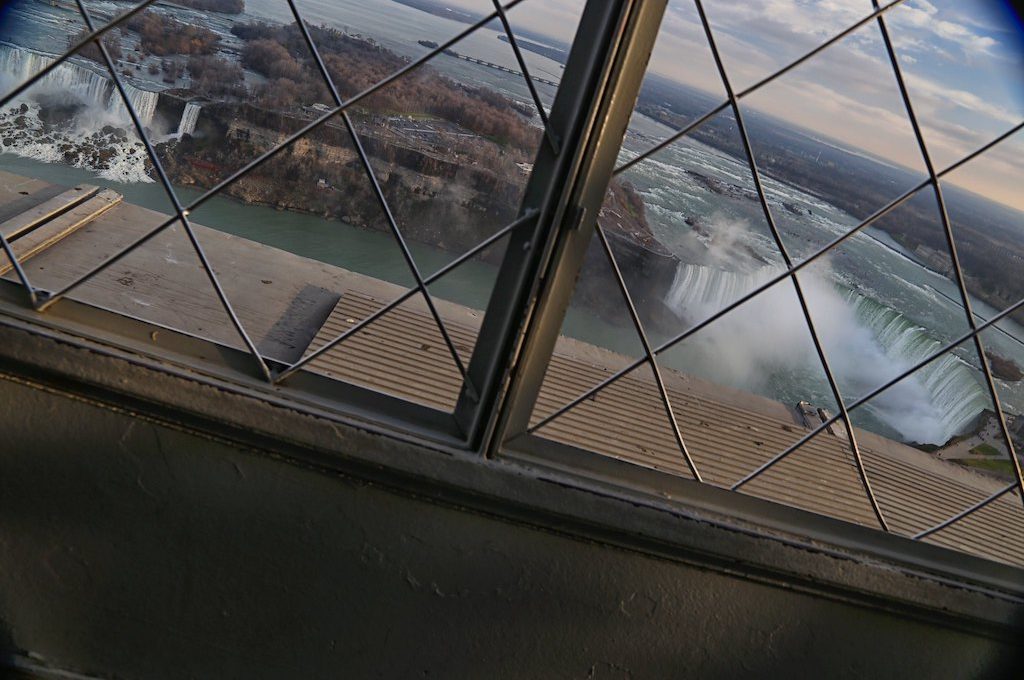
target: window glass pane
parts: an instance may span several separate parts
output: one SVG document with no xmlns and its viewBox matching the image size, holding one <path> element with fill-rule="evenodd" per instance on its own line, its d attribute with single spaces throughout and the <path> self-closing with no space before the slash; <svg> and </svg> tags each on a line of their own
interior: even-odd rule
<svg viewBox="0 0 1024 680">
<path fill-rule="evenodd" d="M 983 507 L 1002 526 L 1021 526 L 1020 491 L 1004 491 L 1017 480 L 997 414 L 1001 408 L 1012 438 L 1024 404 L 1017 393 L 1024 350 L 1017 312 L 983 333 L 986 361 L 996 375 L 997 408 L 970 331 L 1024 296 L 1018 288 L 1024 232 L 1019 192 L 1006 191 L 1024 178 L 1014 137 L 940 179 L 940 203 L 882 31 L 869 2 L 823 3 L 792 2 L 706 3 L 706 24 L 693 2 L 671 2 L 620 154 L 619 165 L 597 224 L 611 254 L 591 245 L 528 431 L 539 437 L 653 468 L 873 527 L 883 528 L 1008 562 L 1024 563 L 1024 545 L 999 543 L 1003 528 L 978 529 L 980 514 L 929 534 L 930 529 L 994 494 L 1003 494 Z M 996 3 L 975 2 L 975 15 L 958 3 L 908 2 L 883 14 L 909 97 L 936 173 L 1023 121 L 1020 74 L 1021 38 L 997 20 Z M 777 72 L 866 17 L 870 19 L 806 61 Z M 962 280 L 976 315 L 972 326 L 959 289 Z M 738 114 L 725 94 L 739 92 Z M 613 275 L 617 266 L 628 302 Z M 962 277 L 949 244 L 957 246 Z M 715 49 L 729 82 L 721 80 Z M 650 356 L 636 337 L 649 338 Z M 841 413 L 848 407 L 852 431 Z"/>
<path fill-rule="evenodd" d="M 96 186 L 117 203 L 57 244 L 23 258 L 31 283 L 87 303 L 251 352 L 279 372 L 305 370 L 448 411 L 455 403 L 505 246 L 504 229 L 516 219 L 582 7 L 582 0 L 556 3 L 519 2 L 499 17 L 489 0 L 343 0 L 329 3 L 296 0 L 302 26 L 285 0 L 198 0 L 153 4 L 129 15 L 132 4 L 85 1 L 95 28 L 118 22 L 102 39 L 156 158 L 150 158 L 99 51 L 91 43 L 5 106 L 0 118 L 6 180 L 35 182 L 25 196 L 12 191 L 3 209 L 13 215 L 30 211 L 66 188 Z M 9 6 L 0 45 L 0 92 L 9 92 L 90 33 L 74 5 L 23 1 Z M 178 206 L 188 210 L 187 225 L 174 220 Z"/>
</svg>

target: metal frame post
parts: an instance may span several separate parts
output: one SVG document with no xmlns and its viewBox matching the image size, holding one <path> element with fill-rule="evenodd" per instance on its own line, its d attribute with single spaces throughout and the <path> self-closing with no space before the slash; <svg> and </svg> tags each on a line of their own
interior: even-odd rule
<svg viewBox="0 0 1024 680">
<path fill-rule="evenodd" d="M 491 453 L 507 431 L 517 432 L 525 428 L 558 336 L 602 204 L 668 0 L 592 0 L 586 5 L 550 119 L 551 130 L 559 137 L 560 154 L 548 146 L 542 146 L 524 198 L 523 210 L 539 210 L 537 223 L 512 234 L 484 320 L 455 416 L 471 447 Z"/>
</svg>

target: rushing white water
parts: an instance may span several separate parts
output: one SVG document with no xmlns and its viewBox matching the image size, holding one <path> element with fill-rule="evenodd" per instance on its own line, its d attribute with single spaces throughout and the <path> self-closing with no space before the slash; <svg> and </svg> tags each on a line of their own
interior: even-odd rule
<svg viewBox="0 0 1024 680">
<path fill-rule="evenodd" d="M 139 139 L 121 95 L 107 76 L 79 63 L 65 61 L 0 112 L 0 131 L 3 137 L 3 151 L 43 162 L 61 163 L 94 171 L 102 178 L 123 183 L 149 182 L 146 151 Z M 8 91 L 3 85 L 20 83 L 54 62 L 46 55 L 0 43 L 0 91 Z M 160 93 L 140 89 L 124 82 L 128 100 L 143 124 L 152 123 Z M 44 100 L 47 106 L 69 106 L 70 118 L 57 123 L 43 124 Z"/>
<path fill-rule="evenodd" d="M 122 129 L 111 126 L 93 127 L 45 126 L 40 119 L 40 106 L 34 102 L 25 102 L 0 111 L 0 136 L 4 141 L 3 152 L 49 163 L 60 163 L 94 171 L 100 178 L 123 183 L 151 182 L 147 169 L 147 153 L 142 143 Z"/>
<path fill-rule="evenodd" d="M 192 134 L 196 126 L 201 106 L 190 102 L 185 104 L 177 131 L 177 135 Z"/>
<path fill-rule="evenodd" d="M 112 80 L 106 75 L 73 61 L 65 61 L 37 83 L 28 93 L 45 92 L 74 98 L 92 109 L 105 113 L 110 120 L 130 121 L 126 107 Z M 53 57 L 6 44 L 0 44 L 0 91 L 6 92 L 14 85 L 23 82 L 54 62 Z M 159 93 L 138 88 L 127 82 L 122 82 L 128 99 L 143 124 L 148 125 L 152 123 L 159 99 Z"/>
<path fill-rule="evenodd" d="M 925 359 L 943 344 L 897 311 L 874 300 L 855 293 L 841 294 L 830 278 L 805 272 L 800 279 L 816 328 L 845 398 L 853 400 Z M 763 391 L 772 374 L 816 376 L 819 384 L 824 377 L 791 284 L 784 280 L 701 331 L 695 338 L 690 369 L 741 388 Z M 864 406 L 873 416 L 912 442 L 942 444 L 968 427 L 989 403 L 972 367 L 958 356 L 947 354 L 879 395 Z M 680 264 L 666 302 L 675 312 L 692 323 L 708 317 L 780 272 L 772 266 L 746 273 L 693 264 Z"/>
<path fill-rule="evenodd" d="M 670 308 L 682 314 L 705 307 L 719 309 L 736 300 L 770 275 L 770 270 L 766 269 L 757 273 L 746 273 L 730 271 L 709 266 L 680 264 L 677 269 L 674 280 L 665 300 Z"/>
<path fill-rule="evenodd" d="M 947 438 L 963 431 L 985 409 L 990 407 L 989 400 L 977 377 L 977 371 L 959 356 L 948 353 L 919 370 L 916 375 L 926 388 L 936 409 L 943 414 L 942 427 L 938 430 Z M 871 330 L 874 337 L 890 357 L 910 367 L 934 354 L 943 344 L 925 329 L 914 324 L 897 311 L 864 296 L 851 292 L 847 298 L 858 320 Z"/>
<path fill-rule="evenodd" d="M 133 86 L 127 83 L 123 83 L 129 101 L 139 119 L 144 125 L 148 125 L 152 123 L 159 99 L 159 93 L 140 89 Z M 111 98 L 123 107 L 123 101 L 115 95 Z"/>
</svg>

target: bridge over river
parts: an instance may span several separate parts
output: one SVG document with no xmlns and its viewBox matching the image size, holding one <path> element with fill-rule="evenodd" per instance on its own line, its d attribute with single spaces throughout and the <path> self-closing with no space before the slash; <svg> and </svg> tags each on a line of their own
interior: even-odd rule
<svg viewBox="0 0 1024 680">
<path fill-rule="evenodd" d="M 518 76 L 523 76 L 522 72 L 516 70 L 506 66 L 456 52 L 452 50 L 445 50 L 445 54 L 459 59 Z M 542 83 L 554 87 L 558 87 L 559 83 L 551 80 L 531 75 L 531 79 L 535 82 Z"/>
</svg>

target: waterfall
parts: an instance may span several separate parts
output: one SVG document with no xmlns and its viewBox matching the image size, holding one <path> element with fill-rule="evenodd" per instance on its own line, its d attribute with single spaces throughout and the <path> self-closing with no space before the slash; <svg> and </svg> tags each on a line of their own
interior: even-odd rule
<svg viewBox="0 0 1024 680">
<path fill-rule="evenodd" d="M 682 317 L 699 309 L 717 310 L 736 300 L 772 275 L 775 271 L 768 268 L 752 273 L 737 272 L 706 266 L 680 263 L 677 268 L 673 282 L 665 298 L 666 305 Z"/>
<path fill-rule="evenodd" d="M 714 381 L 786 400 L 827 392 L 822 372 L 801 311 L 790 285 L 781 283 L 700 331 L 689 345 L 691 354 L 684 368 Z M 855 292 L 837 290 L 834 277 L 805 272 L 799 277 L 818 332 L 844 395 L 858 397 L 930 356 L 942 347 L 942 341 L 889 306 Z M 973 366 L 956 355 L 946 353 L 863 406 L 870 420 L 887 431 L 896 430 L 906 441 L 941 444 L 965 430 L 990 403 Z M 664 301 L 677 315 L 693 324 L 729 305 L 780 272 L 769 266 L 752 272 L 729 271 L 707 266 L 681 263 Z"/>
<path fill-rule="evenodd" d="M 69 93 L 85 103 L 124 120 L 129 120 L 123 101 L 108 74 L 95 71 L 79 63 L 67 60 L 33 86 L 33 89 L 62 93 Z M 6 44 L 0 44 L 0 78 L 11 87 L 23 82 L 54 61 L 52 57 Z M 144 125 L 151 125 L 159 98 L 159 92 L 140 89 L 129 83 L 123 82 L 129 100 Z"/>
<path fill-rule="evenodd" d="M 988 396 L 977 378 L 977 370 L 961 358 L 948 352 L 924 367 L 915 374 L 927 391 L 935 408 L 943 414 L 944 439 L 962 432 L 984 410 L 991 407 Z M 943 346 L 942 342 L 925 329 L 913 323 L 897 311 L 864 296 L 851 292 L 847 298 L 858 320 L 871 331 L 888 356 L 909 367 L 929 357 Z"/>
<path fill-rule="evenodd" d="M 65 61 L 37 82 L 27 94 L 0 110 L 0 125 L 6 145 L 0 151 L 48 163 L 60 163 L 91 170 L 106 180 L 128 183 L 153 181 L 148 175 L 146 150 L 135 133 L 123 100 L 109 76 L 80 63 Z M 0 43 L 0 92 L 6 92 L 53 63 L 52 57 Z M 143 124 L 152 123 L 160 93 L 140 89 L 125 83 L 126 96 Z M 83 104 L 86 108 L 61 124 L 47 124 L 43 122 L 43 94 L 61 104 Z"/>
<path fill-rule="evenodd" d="M 201 106 L 193 103 L 186 103 L 178 126 L 177 133 L 180 136 L 186 134 L 191 134 L 194 132 Z"/>
<path fill-rule="evenodd" d="M 151 124 L 154 116 L 159 98 L 159 92 L 143 90 L 135 87 L 127 83 L 123 83 L 125 91 L 132 106 L 143 125 L 147 125 Z M 115 94 L 116 101 L 123 109 L 123 101 Z"/>
</svg>

